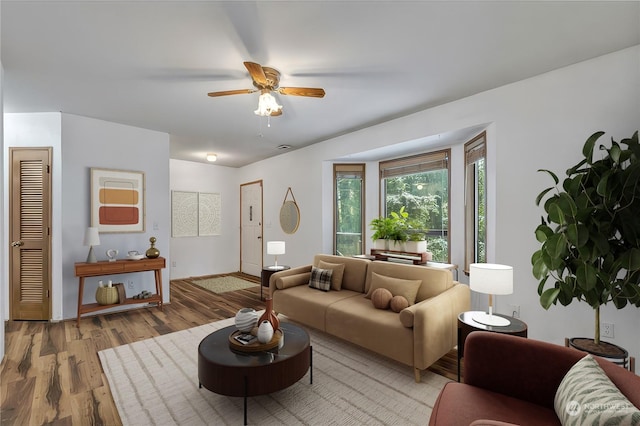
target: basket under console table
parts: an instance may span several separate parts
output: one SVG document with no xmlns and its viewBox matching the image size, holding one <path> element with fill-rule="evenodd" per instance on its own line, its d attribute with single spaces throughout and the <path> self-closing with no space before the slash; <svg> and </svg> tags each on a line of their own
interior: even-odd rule
<svg viewBox="0 0 640 426">
<path fill-rule="evenodd" d="M 156 303 L 159 309 L 162 310 L 163 302 L 161 270 L 166 267 L 166 260 L 162 257 L 152 259 L 130 260 L 102 261 L 94 263 L 79 262 L 75 264 L 75 274 L 79 279 L 79 286 L 77 316 L 77 326 L 79 327 L 81 316 L 83 314 L 105 310 L 120 305 L 148 303 Z M 155 276 L 155 281 L 156 293 L 144 299 L 140 299 L 126 298 L 115 304 L 101 305 L 97 303 L 83 304 L 84 284 L 85 277 L 91 277 L 113 275 L 147 271 L 153 271 Z"/>
</svg>

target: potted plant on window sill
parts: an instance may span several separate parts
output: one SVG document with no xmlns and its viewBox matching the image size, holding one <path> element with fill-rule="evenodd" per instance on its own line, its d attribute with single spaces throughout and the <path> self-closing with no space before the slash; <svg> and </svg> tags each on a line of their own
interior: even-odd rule
<svg viewBox="0 0 640 426">
<path fill-rule="evenodd" d="M 581 344 L 587 342 L 589 347 L 580 347 L 586 351 L 616 358 L 627 353 L 620 347 L 600 340 L 600 307 L 611 301 L 619 310 L 630 304 L 640 308 L 640 147 L 637 130 L 630 139 L 623 139 L 618 143 L 612 140 L 610 149 L 600 144 L 599 149 L 605 154 L 601 159 L 593 160 L 595 143 L 604 133 L 598 132 L 589 137 L 583 147 L 582 153 L 584 157 L 578 164 L 567 170 L 567 176 L 559 187 L 559 178 L 550 170 L 540 170 L 553 178 L 555 185 L 542 191 L 536 198 L 536 205 L 543 203 L 546 216 L 534 232 L 542 247 L 532 255 L 533 275 L 539 280 L 538 291 L 541 305 L 546 309 L 559 302 L 566 307 L 574 300 L 587 302 L 595 311 L 595 330 L 593 339 L 580 339 Z M 577 340 L 571 339 L 574 347 Z"/>
<path fill-rule="evenodd" d="M 408 213 L 404 211 L 404 206 L 397 212 L 391 212 L 388 217 L 382 217 L 374 218 L 370 223 L 370 229 L 375 232 L 372 236 L 374 250 L 375 249 L 405 251 L 404 243 L 408 238 L 407 231 L 408 227 L 407 223 Z"/>
<path fill-rule="evenodd" d="M 420 232 L 413 232 L 408 235 L 408 241 L 405 242 L 406 251 L 414 253 L 423 253 L 427 251 L 427 242 L 424 233 Z"/>
<path fill-rule="evenodd" d="M 409 227 L 407 221 L 409 215 L 404 206 L 402 206 L 398 212 L 390 212 L 390 214 L 393 224 L 392 232 L 389 238 L 391 245 L 389 249 L 397 251 L 406 251 L 405 243 L 408 239 L 408 229 Z"/>
<path fill-rule="evenodd" d="M 373 219 L 370 223 L 370 229 L 374 232 L 372 236 L 373 244 L 373 249 L 388 250 L 389 248 L 388 242 L 391 235 L 393 233 L 394 225 L 393 219 L 390 217 L 379 217 Z"/>
</svg>

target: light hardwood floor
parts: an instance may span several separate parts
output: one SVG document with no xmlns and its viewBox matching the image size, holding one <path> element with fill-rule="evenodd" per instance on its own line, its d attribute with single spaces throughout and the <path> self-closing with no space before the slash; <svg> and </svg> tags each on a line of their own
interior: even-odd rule
<svg viewBox="0 0 640 426">
<path fill-rule="evenodd" d="M 97 354 L 101 350 L 193 327 L 233 316 L 242 307 L 264 308 L 264 302 L 260 301 L 260 286 L 218 295 L 181 280 L 173 280 L 171 284 L 171 303 L 164 305 L 163 312 L 155 307 L 136 309 L 124 312 L 84 317 L 77 329 L 75 319 L 61 322 L 8 321 L 5 325 L 6 353 L 0 368 L 0 425 L 119 425 L 121 422 Z M 454 380 L 457 376 L 456 354 L 455 349 L 433 366 L 431 370 Z M 243 276 L 257 283 L 257 277 Z M 407 375 L 413 371 L 407 367 Z"/>
</svg>

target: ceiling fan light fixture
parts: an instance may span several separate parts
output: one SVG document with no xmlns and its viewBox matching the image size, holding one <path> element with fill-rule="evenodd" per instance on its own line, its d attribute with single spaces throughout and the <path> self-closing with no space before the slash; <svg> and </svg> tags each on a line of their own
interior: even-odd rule
<svg viewBox="0 0 640 426">
<path fill-rule="evenodd" d="M 279 105 L 274 97 L 267 91 L 265 91 L 260 95 L 258 104 L 258 108 L 253 112 L 257 115 L 262 116 L 271 116 L 274 112 L 278 112 L 282 109 L 282 105 Z"/>
<path fill-rule="evenodd" d="M 215 162 L 217 159 L 217 155 L 213 153 L 208 153 L 206 156 L 207 161 L 211 162 Z"/>
</svg>

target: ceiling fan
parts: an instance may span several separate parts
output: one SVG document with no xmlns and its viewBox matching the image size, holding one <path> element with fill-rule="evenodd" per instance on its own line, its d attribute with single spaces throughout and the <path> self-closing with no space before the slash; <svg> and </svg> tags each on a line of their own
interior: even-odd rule
<svg viewBox="0 0 640 426">
<path fill-rule="evenodd" d="M 320 88 L 292 87 L 279 87 L 280 72 L 274 68 L 268 67 L 264 67 L 257 63 L 249 62 L 243 62 L 248 71 L 252 79 L 255 89 L 246 89 L 212 92 L 208 93 L 208 96 L 213 97 L 241 94 L 248 94 L 260 91 L 259 105 L 254 114 L 265 116 L 277 116 L 282 114 L 282 106 L 277 103 L 271 92 L 276 92 L 283 95 L 287 95 L 311 97 L 322 98 L 325 94 L 324 89 Z"/>
</svg>

